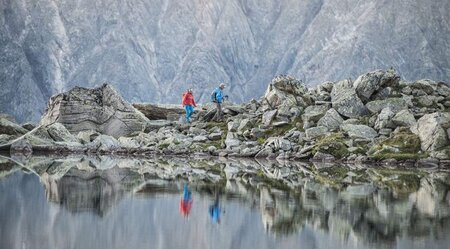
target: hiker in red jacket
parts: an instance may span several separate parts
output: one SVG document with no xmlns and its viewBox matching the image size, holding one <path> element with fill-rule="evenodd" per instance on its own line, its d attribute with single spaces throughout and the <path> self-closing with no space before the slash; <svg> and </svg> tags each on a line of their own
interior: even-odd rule
<svg viewBox="0 0 450 249">
<path fill-rule="evenodd" d="M 187 123 L 190 123 L 190 118 L 192 114 L 194 111 L 194 107 L 196 107 L 196 104 L 193 96 L 193 92 L 192 89 L 188 89 L 183 95 L 182 102 L 183 107 L 185 107 L 186 113 L 186 119 Z"/>
</svg>

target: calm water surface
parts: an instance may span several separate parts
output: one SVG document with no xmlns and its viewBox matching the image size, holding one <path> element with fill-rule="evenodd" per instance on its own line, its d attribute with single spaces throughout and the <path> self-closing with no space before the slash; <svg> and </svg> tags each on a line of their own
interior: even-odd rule
<svg viewBox="0 0 450 249">
<path fill-rule="evenodd" d="M 0 248 L 166 248 L 379 248 L 450 248 L 450 227 L 448 189 L 428 189 L 439 196 L 422 196 L 427 192 L 398 196 L 385 190 L 375 190 L 366 188 L 339 190 L 317 184 L 304 184 L 295 191 L 274 189 L 267 186 L 251 187 L 239 183 L 213 184 L 187 183 L 190 194 L 183 196 L 184 187 L 187 181 L 164 181 L 148 176 L 110 169 L 100 173 L 91 170 L 89 174 L 82 174 L 78 170 L 69 169 L 62 173 L 51 168 L 63 166 L 53 163 L 44 173 L 22 168 L 16 165 L 4 164 L 0 180 Z"/>
</svg>

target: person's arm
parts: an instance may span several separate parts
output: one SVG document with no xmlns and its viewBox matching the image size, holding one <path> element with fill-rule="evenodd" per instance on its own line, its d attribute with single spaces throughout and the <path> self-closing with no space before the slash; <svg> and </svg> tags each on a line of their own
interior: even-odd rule
<svg viewBox="0 0 450 249">
<path fill-rule="evenodd" d="M 194 97 L 192 98 L 193 106 L 196 107 L 196 103 Z"/>
<path fill-rule="evenodd" d="M 184 94 L 182 98 L 182 104 L 183 108 L 185 106 L 186 96 L 188 95 Z"/>
</svg>

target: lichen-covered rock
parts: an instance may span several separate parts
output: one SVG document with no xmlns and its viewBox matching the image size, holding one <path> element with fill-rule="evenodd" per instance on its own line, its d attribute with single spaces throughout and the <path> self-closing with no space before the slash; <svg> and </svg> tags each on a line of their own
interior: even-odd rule
<svg viewBox="0 0 450 249">
<path fill-rule="evenodd" d="M 318 126 L 322 126 L 326 127 L 329 131 L 333 131 L 338 130 L 340 126 L 343 122 L 344 121 L 343 119 L 335 109 L 332 108 L 328 110 L 322 118 L 321 117 L 317 123 Z"/>
<path fill-rule="evenodd" d="M 341 129 L 347 133 L 351 138 L 355 138 L 372 139 L 378 136 L 377 132 L 372 128 L 368 126 L 364 125 L 363 125 L 362 125 L 342 124 Z"/>
<path fill-rule="evenodd" d="M 450 123 L 450 113 L 444 113 L 436 112 L 438 113 L 427 114 L 420 118 L 415 126 L 411 127 L 411 131 L 419 136 L 421 143 L 421 147 L 423 151 L 436 151 L 450 144 L 446 131 L 443 126 L 448 126 Z"/>
<path fill-rule="evenodd" d="M 113 137 L 112 136 L 104 135 L 99 135 L 95 140 L 88 145 L 89 148 L 94 151 L 101 152 L 113 152 L 118 150 L 122 148 L 122 146 L 120 142 Z"/>
<path fill-rule="evenodd" d="M 272 111 L 268 111 L 263 114 L 262 119 L 262 124 L 265 126 L 271 125 L 270 124 L 273 120 L 277 113 L 277 110 L 270 110 Z"/>
<path fill-rule="evenodd" d="M 228 150 L 229 149 L 233 149 L 231 148 L 238 147 L 241 143 L 241 141 L 239 139 L 237 134 L 233 132 L 228 132 L 225 140 L 225 144 Z"/>
<path fill-rule="evenodd" d="M 363 102 L 367 102 L 372 96 L 376 91 L 380 90 L 381 87 L 387 87 L 385 89 L 390 89 L 390 88 L 398 85 L 400 78 L 395 72 L 394 70 L 389 70 L 385 72 L 381 70 L 371 72 L 367 73 L 358 77 L 353 84 L 353 88 L 354 87 L 358 95 Z M 384 95 L 389 95 L 389 93 L 388 93 Z M 379 94 L 382 96 L 384 94 Z"/>
<path fill-rule="evenodd" d="M 400 111 L 401 110 L 408 109 L 408 105 L 409 105 L 407 100 L 403 98 L 386 98 L 388 99 L 369 101 L 366 105 L 367 109 L 372 113 L 378 113 L 385 108 L 389 107 L 395 113 Z"/>
<path fill-rule="evenodd" d="M 5 118 L 0 117 L 0 134 L 13 135 L 15 136 L 22 135 L 28 132 L 29 131 L 19 125 Z"/>
<path fill-rule="evenodd" d="M 148 120 L 144 115 L 127 102 L 107 83 L 97 88 L 91 89 L 76 87 L 67 92 L 56 95 L 51 98 L 48 104 L 48 108 L 41 121 L 41 125 L 47 126 L 57 122 L 63 124 L 70 132 L 74 133 L 85 130 L 94 130 L 106 135 L 110 135 L 115 137 L 126 136 L 136 132 L 143 131 Z"/>
<path fill-rule="evenodd" d="M 351 87 L 351 81 L 346 80 L 336 83 L 334 87 L 331 94 L 332 105 L 335 110 L 345 117 L 351 118 L 355 118 L 363 116 L 367 114 L 367 109 L 359 98 L 354 88 Z"/>
<path fill-rule="evenodd" d="M 50 136 L 54 141 L 63 142 L 79 142 L 79 140 L 66 129 L 62 124 L 58 123 L 54 123 L 45 128 L 47 129 L 47 131 Z"/>
<path fill-rule="evenodd" d="M 304 127 L 305 129 L 310 127 L 314 125 L 320 118 L 324 116 L 328 109 L 328 107 L 323 105 L 315 105 L 311 106 L 308 106 L 305 110 L 303 116 L 302 114 L 302 119 L 304 123 Z"/>
<path fill-rule="evenodd" d="M 323 135 L 327 134 L 328 130 L 326 127 L 322 126 L 318 126 L 316 127 L 312 127 L 305 130 L 306 138 L 311 140 L 316 138 L 318 137 L 325 136 Z"/>
<path fill-rule="evenodd" d="M 374 128 L 378 130 L 386 128 L 395 128 L 395 126 L 392 120 L 395 114 L 391 109 L 392 108 L 388 107 L 382 110 L 378 116 L 376 121 L 375 124 Z"/>
<path fill-rule="evenodd" d="M 410 127 L 416 124 L 416 120 L 413 114 L 408 110 L 401 110 L 403 111 L 399 111 L 392 119 L 395 125 L 399 126 L 403 126 Z"/>
<path fill-rule="evenodd" d="M 268 105 L 270 109 L 272 109 L 281 106 L 279 105 L 293 106 L 297 105 L 298 101 L 297 97 L 303 95 L 307 90 L 304 84 L 300 81 L 292 77 L 288 76 L 276 76 L 269 85 L 263 98 L 262 105 Z"/>
</svg>

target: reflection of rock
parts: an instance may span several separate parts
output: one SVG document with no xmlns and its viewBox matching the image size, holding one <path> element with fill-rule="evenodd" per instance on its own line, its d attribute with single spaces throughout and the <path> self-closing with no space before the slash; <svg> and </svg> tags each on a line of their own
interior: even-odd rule
<svg viewBox="0 0 450 249">
<path fill-rule="evenodd" d="M 128 193 L 141 195 L 180 194 L 184 182 L 189 181 L 192 191 L 201 195 L 205 194 L 211 197 L 215 191 L 222 193 L 221 198 L 237 200 L 249 206 L 258 208 L 265 228 L 276 235 L 286 235 L 296 233 L 303 227 L 309 227 L 329 233 L 342 240 L 354 239 L 369 244 L 373 243 L 394 246 L 398 237 L 414 238 L 434 235 L 435 231 L 450 229 L 449 174 L 442 172 L 431 173 L 410 171 L 403 173 L 398 169 L 392 172 L 384 168 L 371 168 L 367 170 L 360 166 L 330 165 L 311 165 L 307 163 L 290 162 L 281 165 L 272 161 L 230 160 L 220 160 L 173 158 L 143 158 L 139 159 L 103 157 L 54 159 L 47 157 L 32 157 L 27 159 L 26 166 L 31 171 L 39 175 L 48 195 L 49 200 L 60 204 L 73 212 L 88 211 L 102 215 L 109 210 Z M 351 177 L 355 183 L 370 178 L 372 182 L 364 183 L 339 185 L 339 180 Z M 405 184 L 412 181 L 413 177 L 419 179 L 416 188 L 404 188 Z M 397 186 L 409 191 L 394 191 Z"/>
<path fill-rule="evenodd" d="M 62 162 L 57 163 L 57 168 L 63 169 L 62 173 L 60 170 L 52 172 L 52 170 L 55 166 L 55 162 L 49 165 L 47 169 L 41 174 L 41 180 L 45 187 L 48 200 L 58 203 L 75 212 L 84 211 L 92 211 L 102 216 L 107 210 L 121 199 L 140 179 L 138 174 L 127 168 L 120 168 L 116 166 L 106 170 L 94 170 L 90 167 L 93 162 L 82 160 L 80 161 L 72 161 L 68 163 Z"/>
</svg>

